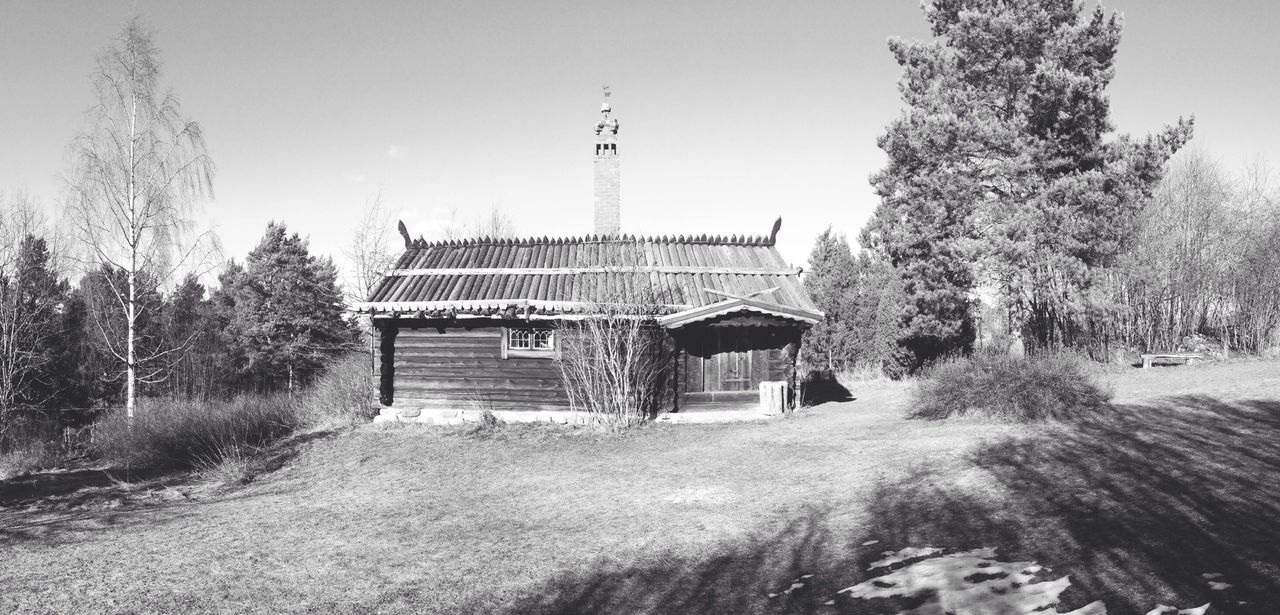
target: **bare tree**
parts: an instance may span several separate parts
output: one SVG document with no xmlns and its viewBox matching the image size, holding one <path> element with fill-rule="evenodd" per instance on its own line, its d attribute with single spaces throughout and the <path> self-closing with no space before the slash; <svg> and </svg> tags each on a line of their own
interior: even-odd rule
<svg viewBox="0 0 1280 615">
<path fill-rule="evenodd" d="M 385 205 L 383 192 L 380 188 L 373 200 L 368 203 L 361 215 L 345 255 L 350 262 L 352 283 L 344 289 L 348 303 L 365 301 L 386 272 L 393 266 L 399 253 L 392 214 Z"/>
<path fill-rule="evenodd" d="M 57 306 L 63 290 L 49 269 L 50 254 L 42 237 L 46 228 L 44 218 L 37 204 L 26 193 L 18 193 L 6 199 L 0 195 L 0 434 L 10 424 L 9 417 L 23 401 L 38 403 L 44 400 L 32 399 L 37 389 L 43 387 L 48 395 L 52 393 L 51 383 L 41 380 L 49 376 L 47 368 L 53 360 L 54 349 L 62 332 Z"/>
<path fill-rule="evenodd" d="M 70 182 L 73 193 L 69 217 L 91 263 L 123 271 L 124 284 L 117 283 L 113 276 L 106 276 L 113 300 L 112 316 L 124 318 L 125 340 L 114 339 L 102 321 L 108 314 L 93 314 L 111 353 L 122 364 L 126 379 L 126 413 L 131 418 L 136 410 L 138 384 L 163 380 L 164 356 L 183 351 L 185 347 L 163 347 L 140 354 L 137 342 L 137 325 L 141 310 L 140 297 L 155 290 L 211 253 L 217 243 L 209 232 L 193 234 L 196 204 L 202 196 L 211 195 L 214 170 L 199 124 L 184 118 L 174 92 L 161 89 L 159 55 L 152 33 L 135 19 L 126 24 L 116 42 L 97 58 L 93 82 L 96 101 L 87 113 L 86 128 L 73 141 L 75 167 Z"/>
<path fill-rule="evenodd" d="M 1268 351 L 1280 321 L 1280 259 L 1273 248 L 1280 237 L 1280 200 L 1265 166 L 1255 166 L 1236 178 L 1201 152 L 1192 151 L 1174 161 L 1153 200 L 1140 218 L 1133 247 L 1111 273 L 1112 301 L 1121 308 L 1111 321 L 1112 336 L 1127 346 L 1153 350 L 1178 348 L 1201 334 L 1217 339 L 1237 350 Z"/>
<path fill-rule="evenodd" d="M 345 299 L 349 305 L 367 300 L 385 273 L 395 265 L 398 253 L 393 228 L 392 214 L 385 206 L 383 193 L 380 188 L 373 200 L 366 205 L 346 253 L 351 269 L 351 283 L 344 286 Z M 373 328 L 371 316 L 365 315 L 360 319 L 360 326 L 365 336 L 371 371 L 377 368 L 376 336 Z"/>
<path fill-rule="evenodd" d="M 450 240 L 476 238 L 510 238 L 516 236 L 516 228 L 512 220 L 503 212 L 498 204 L 494 204 L 490 209 L 488 215 L 471 221 L 460 220 L 456 209 L 452 210 L 448 221 L 443 224 L 442 229 L 443 239 Z"/>
</svg>

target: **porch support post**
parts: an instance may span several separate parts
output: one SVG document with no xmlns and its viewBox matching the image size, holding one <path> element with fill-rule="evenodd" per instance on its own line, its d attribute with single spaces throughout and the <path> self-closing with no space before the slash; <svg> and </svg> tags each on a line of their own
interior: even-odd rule
<svg viewBox="0 0 1280 615">
<path fill-rule="evenodd" d="M 784 352 L 786 360 L 785 376 L 788 387 L 788 396 L 791 400 L 790 409 L 798 408 L 800 401 L 797 394 L 797 362 L 801 339 L 800 334 L 797 332 L 784 348 Z"/>
<path fill-rule="evenodd" d="M 380 335 L 380 347 L 381 365 L 379 387 L 379 401 L 384 406 L 392 406 L 394 401 L 394 367 L 395 339 L 398 333 L 398 327 L 393 323 L 388 323 L 378 328 Z"/>
</svg>

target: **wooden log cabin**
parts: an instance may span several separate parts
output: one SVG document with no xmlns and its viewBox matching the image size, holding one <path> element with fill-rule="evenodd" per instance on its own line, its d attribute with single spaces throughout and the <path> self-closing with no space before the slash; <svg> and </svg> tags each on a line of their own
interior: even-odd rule
<svg viewBox="0 0 1280 615">
<path fill-rule="evenodd" d="M 603 306 L 640 305 L 663 335 L 670 368 L 661 378 L 663 411 L 688 412 L 703 409 L 756 409 L 761 382 L 785 382 L 789 391 L 795 390 L 795 363 L 803 330 L 823 319 L 800 283 L 800 270 L 787 265 L 774 246 L 781 218 L 767 236 L 638 237 L 621 234 L 616 128 L 607 99 L 596 127 L 596 234 L 576 238 L 476 239 L 442 242 L 411 239 L 401 223 L 406 250 L 357 311 L 370 315 L 380 337 L 379 388 L 384 417 L 403 420 L 481 408 L 502 412 L 560 413 L 572 410 L 559 365 L 562 335 L 578 320 L 599 317 Z"/>
</svg>

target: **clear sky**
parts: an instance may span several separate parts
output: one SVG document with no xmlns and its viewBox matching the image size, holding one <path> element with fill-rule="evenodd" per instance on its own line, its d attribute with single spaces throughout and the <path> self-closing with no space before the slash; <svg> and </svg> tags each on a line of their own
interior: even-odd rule
<svg viewBox="0 0 1280 615">
<path fill-rule="evenodd" d="M 789 261 L 802 266 L 816 234 L 829 224 L 854 238 L 877 203 L 866 178 L 884 163 L 874 141 L 900 109 L 896 88 L 898 71 L 884 44 L 889 36 L 924 37 L 928 32 L 917 2 L 908 0 L 484 2 L 444 1 L 363 4 L 344 2 L 2 2 L 0 7 L 0 190 L 25 189 L 51 207 L 60 194 L 66 147 L 91 102 L 90 73 L 95 56 L 135 13 L 156 30 L 168 84 L 180 95 L 186 115 L 202 123 L 218 173 L 206 213 L 230 256 L 242 259 L 273 218 L 310 237 L 313 251 L 339 258 L 362 207 L 379 190 L 414 235 L 434 236 L 451 209 L 467 219 L 498 205 L 525 235 L 577 236 L 591 231 L 593 128 L 606 82 L 621 129 L 623 231 L 638 234 L 766 234 L 776 216 L 785 219 L 778 246 Z M 1127 26 L 1110 95 L 1119 131 L 1140 134 L 1195 113 L 1197 146 L 1233 169 L 1260 157 L 1280 165 L 1280 36 L 1280 4 L 1265 1 L 1115 0 L 1103 6 L 1123 12 Z"/>
</svg>

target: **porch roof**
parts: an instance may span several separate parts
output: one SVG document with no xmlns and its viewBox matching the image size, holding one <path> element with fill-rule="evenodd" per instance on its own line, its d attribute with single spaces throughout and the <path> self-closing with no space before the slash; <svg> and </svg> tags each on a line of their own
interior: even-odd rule
<svg viewBox="0 0 1280 615">
<path fill-rule="evenodd" d="M 735 297 L 660 317 L 658 323 L 667 328 L 677 328 L 739 313 L 754 313 L 807 325 L 816 324 L 824 319 L 824 314 L 816 309 L 806 309 L 778 304 L 747 297 Z"/>
</svg>

